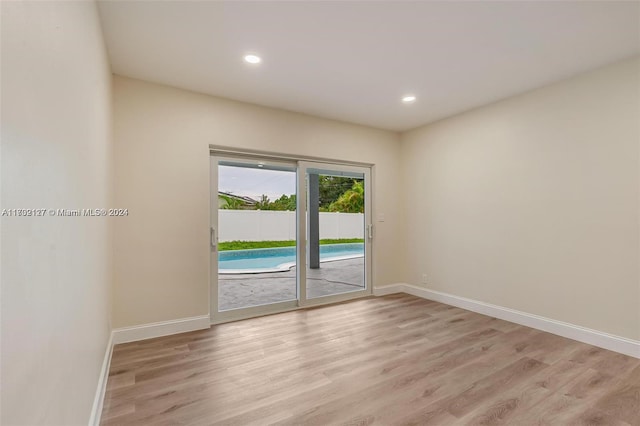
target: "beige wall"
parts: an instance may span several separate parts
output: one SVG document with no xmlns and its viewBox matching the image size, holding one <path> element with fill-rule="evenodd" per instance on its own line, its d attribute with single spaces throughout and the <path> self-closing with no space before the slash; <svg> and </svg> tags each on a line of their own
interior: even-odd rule
<svg viewBox="0 0 640 426">
<path fill-rule="evenodd" d="M 384 213 L 386 220 L 377 224 L 374 259 L 375 286 L 404 281 L 419 285 L 422 273 L 429 275 L 426 287 L 640 340 L 639 220 L 640 60 L 627 61 L 409 132 L 400 137 L 395 133 L 235 102 L 116 76 L 113 81 L 116 171 L 112 177 L 111 118 L 111 80 L 94 3 L 90 2 L 2 2 L 2 91 L 1 208 L 78 208 L 118 206 L 128 208 L 131 216 L 115 220 L 53 217 L 2 218 L 2 287 L 1 314 L 2 424 L 87 424 L 110 329 L 112 270 L 114 275 L 114 326 L 119 327 L 208 314 L 209 144 L 374 163 L 374 217 Z M 112 269 L 111 223 L 115 229 L 115 265 Z M 117 195 L 112 203 L 112 179 Z"/>
<path fill-rule="evenodd" d="M 551 318 L 633 339 L 640 339 L 639 222 L 640 61 L 636 59 L 617 64 L 402 134 L 402 166 L 407 210 L 405 219 L 410 230 L 405 239 L 407 258 L 404 281 L 420 286 L 423 271 L 428 277 L 428 288 Z"/>
<path fill-rule="evenodd" d="M 1 208 L 94 208 L 110 206 L 111 163 L 110 116 L 111 79 L 95 4 L 91 2 L 2 2 L 1 34 L 2 38 Z M 80 425 L 88 422 L 110 331 L 111 246 L 109 222 L 104 219 L 67 217 L 1 217 L 2 244 L 1 357 L 1 423 L 5 425 L 23 424 Z"/>
<path fill-rule="evenodd" d="M 122 77 L 114 76 L 114 129 L 116 164 L 116 204 L 129 209 L 130 217 L 116 221 L 114 315 L 115 326 L 120 327 L 209 314 L 209 144 L 363 162 L 375 163 L 374 213 L 385 213 L 385 222 L 378 223 L 374 256 L 374 284 L 381 285 L 397 282 L 400 273 L 397 247 L 401 244 L 399 229 L 401 210 L 398 202 L 399 136 L 395 133 L 231 101 Z"/>
</svg>

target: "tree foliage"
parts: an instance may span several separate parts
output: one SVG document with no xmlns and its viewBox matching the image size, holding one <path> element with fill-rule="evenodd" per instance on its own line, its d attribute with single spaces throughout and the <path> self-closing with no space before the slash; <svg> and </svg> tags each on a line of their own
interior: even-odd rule
<svg viewBox="0 0 640 426">
<path fill-rule="evenodd" d="M 236 210 L 241 209 L 246 205 L 246 203 L 239 199 L 232 197 L 231 197 L 224 195 L 218 194 L 218 197 L 225 200 L 225 204 L 220 207 L 222 209 Z"/>
<path fill-rule="evenodd" d="M 332 212 L 357 213 L 364 213 L 364 186 L 363 181 L 355 181 L 354 179 L 351 189 L 348 190 L 341 194 L 337 200 L 330 204 L 328 210 Z"/>
<path fill-rule="evenodd" d="M 319 178 L 319 195 L 320 211 L 327 212 L 364 213 L 364 181 L 361 179 L 321 175 Z M 297 199 L 295 194 L 289 195 L 284 194 L 278 199 L 271 201 L 268 196 L 263 194 L 253 208 L 260 210 L 283 211 L 295 211 L 297 207 Z M 220 196 L 227 200 L 227 205 L 220 208 L 227 209 L 240 209 L 243 205 L 242 201 L 229 197 Z"/>
<path fill-rule="evenodd" d="M 280 198 L 272 202 L 266 195 L 262 195 L 260 200 L 256 203 L 256 209 L 264 210 L 283 211 L 295 211 L 297 204 L 297 199 L 295 194 L 290 195 L 288 196 L 283 194 Z"/>
<path fill-rule="evenodd" d="M 338 200 L 341 195 L 352 188 L 354 182 L 354 178 L 333 176 L 319 175 L 319 198 L 321 211 L 328 211 L 330 205 Z"/>
</svg>

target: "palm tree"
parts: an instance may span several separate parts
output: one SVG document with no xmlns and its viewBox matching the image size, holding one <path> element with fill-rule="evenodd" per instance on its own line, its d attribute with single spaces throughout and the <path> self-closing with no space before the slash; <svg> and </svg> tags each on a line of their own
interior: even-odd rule
<svg viewBox="0 0 640 426">
<path fill-rule="evenodd" d="M 335 212 L 354 213 L 364 213 L 364 181 L 354 181 L 352 188 L 346 191 L 334 202 L 329 207 L 329 211 Z"/>
</svg>

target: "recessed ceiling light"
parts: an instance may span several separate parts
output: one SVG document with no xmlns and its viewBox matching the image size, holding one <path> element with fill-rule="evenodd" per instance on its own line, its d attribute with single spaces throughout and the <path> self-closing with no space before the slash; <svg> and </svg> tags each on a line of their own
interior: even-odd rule
<svg viewBox="0 0 640 426">
<path fill-rule="evenodd" d="M 407 95 L 403 96 L 402 99 L 401 99 L 403 103 L 411 103 L 415 102 L 417 98 L 416 97 L 415 95 Z"/>
<path fill-rule="evenodd" d="M 249 54 L 244 56 L 244 61 L 250 64 L 258 64 L 263 60 L 258 56 L 253 54 Z"/>
</svg>

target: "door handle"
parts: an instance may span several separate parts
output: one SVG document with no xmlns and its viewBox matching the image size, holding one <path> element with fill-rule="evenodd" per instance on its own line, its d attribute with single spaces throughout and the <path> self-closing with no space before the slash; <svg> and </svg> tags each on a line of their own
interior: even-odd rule
<svg viewBox="0 0 640 426">
<path fill-rule="evenodd" d="M 374 225 L 370 224 L 367 226 L 368 230 L 368 237 L 371 241 L 373 238 L 373 226 Z"/>
<path fill-rule="evenodd" d="M 216 233 L 214 228 L 212 226 L 210 229 L 210 241 L 211 251 L 216 251 L 217 244 L 216 237 Z"/>
</svg>

